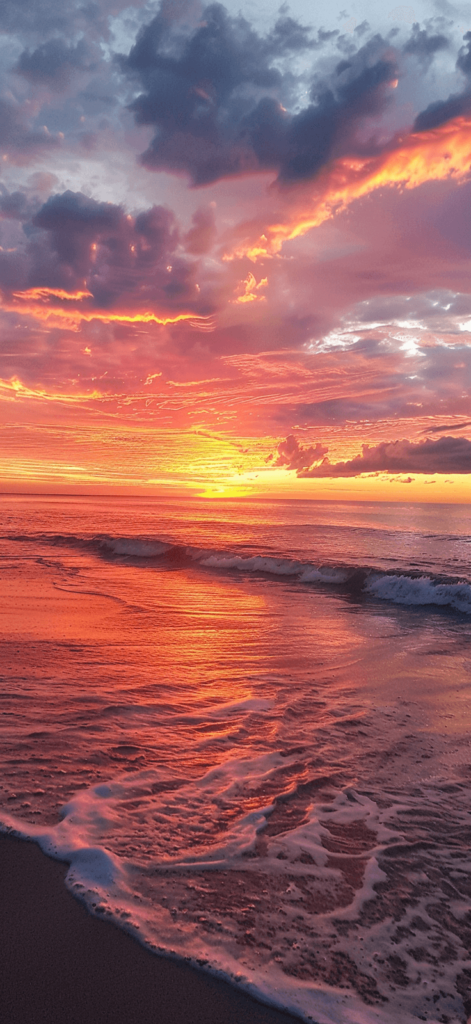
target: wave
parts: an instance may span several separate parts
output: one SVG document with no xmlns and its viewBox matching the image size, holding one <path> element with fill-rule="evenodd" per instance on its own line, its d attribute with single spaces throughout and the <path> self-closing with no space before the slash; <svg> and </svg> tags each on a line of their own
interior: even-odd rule
<svg viewBox="0 0 471 1024">
<path fill-rule="evenodd" d="M 367 580 L 364 587 L 364 591 L 383 600 L 391 601 L 396 604 L 409 605 L 434 605 L 440 607 L 450 607 L 466 614 L 471 614 L 471 586 L 467 581 L 449 582 L 442 582 L 426 576 L 414 577 L 403 575 L 385 575 L 378 578 Z"/>
<path fill-rule="evenodd" d="M 113 922 L 153 951 L 175 957 L 231 981 L 257 997 L 304 1020 L 324 1024 L 377 1024 L 381 995 L 374 990 L 369 1011 L 358 990 L 344 984 L 340 991 L 330 976 L 328 962 L 334 945 L 334 965 L 339 938 L 335 927 L 358 919 L 365 905 L 375 897 L 374 885 L 386 878 L 378 858 L 399 834 L 388 827 L 387 815 L 369 795 L 337 786 L 321 805 L 314 796 L 326 777 L 313 775 L 310 807 L 302 813 L 286 814 L 299 792 L 292 773 L 299 773 L 305 785 L 305 765 L 294 752 L 287 760 L 277 750 L 252 757 L 227 760 L 191 781 L 158 768 L 120 774 L 75 793 L 61 811 L 59 822 L 49 825 L 34 824 L 1 811 L 0 832 L 35 841 L 48 856 L 70 863 L 65 884 L 93 915 Z M 352 853 L 355 861 L 362 852 L 353 884 L 341 886 L 343 860 L 328 861 L 332 829 L 350 834 L 353 829 L 361 830 L 367 841 Z M 375 929 L 374 946 L 387 959 L 388 926 Z M 415 1021 L 394 1007 L 394 1013 L 381 1015 L 384 1024 Z M 368 957 L 369 924 L 362 933 L 365 948 L 358 951 L 360 963 Z M 279 941 L 280 917 L 283 923 L 283 941 Z M 248 793 L 254 805 L 246 811 Z"/>
<path fill-rule="evenodd" d="M 233 571 L 291 578 L 294 583 L 334 586 L 355 596 L 362 595 L 400 605 L 445 607 L 471 616 L 471 582 L 464 578 L 422 573 L 416 569 L 404 569 L 382 570 L 368 565 L 322 564 L 316 565 L 306 561 L 263 553 L 254 555 L 214 550 L 181 544 L 158 538 L 128 537 L 115 537 L 108 535 L 83 536 L 62 534 L 46 534 L 24 535 L 14 534 L 5 539 L 24 542 L 38 542 L 50 545 L 87 549 L 108 560 L 129 560 L 141 563 L 159 563 L 174 567 L 196 566 L 223 572 Z"/>
<path fill-rule="evenodd" d="M 464 1022 L 460 983 L 469 960 L 463 919 L 467 909 L 464 878 L 457 882 L 456 852 L 466 857 L 469 822 L 468 788 L 429 779 L 424 787 L 354 788 L 334 773 L 316 767 L 300 751 L 271 751 L 228 759 L 189 779 L 159 766 L 117 774 L 74 793 L 61 811 L 58 823 L 42 825 L 0 811 L 0 833 L 35 841 L 47 855 L 70 864 L 65 884 L 95 917 L 112 922 L 153 952 L 178 959 L 220 977 L 310 1024 L 416 1024 L 416 1020 Z M 420 926 L 420 949 L 411 947 L 411 938 Z M 430 1006 L 433 989 L 437 1013 L 432 1016 Z M 395 911 L 394 934 L 391 925 L 391 905 Z M 451 793 L 443 807 L 444 788 Z M 441 871 L 433 873 L 439 855 Z"/>
</svg>

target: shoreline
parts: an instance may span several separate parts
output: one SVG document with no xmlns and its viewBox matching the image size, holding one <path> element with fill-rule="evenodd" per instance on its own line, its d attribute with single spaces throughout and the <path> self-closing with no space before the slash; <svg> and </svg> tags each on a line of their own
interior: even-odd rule
<svg viewBox="0 0 471 1024">
<path fill-rule="evenodd" d="M 136 1024 L 293 1024 L 300 1019 L 260 1002 L 231 984 L 182 962 L 152 953 L 112 922 L 97 919 L 68 891 L 64 881 L 68 865 L 50 858 L 33 842 L 0 834 L 0 964 L 0 1016 L 10 1024 Z"/>
</svg>

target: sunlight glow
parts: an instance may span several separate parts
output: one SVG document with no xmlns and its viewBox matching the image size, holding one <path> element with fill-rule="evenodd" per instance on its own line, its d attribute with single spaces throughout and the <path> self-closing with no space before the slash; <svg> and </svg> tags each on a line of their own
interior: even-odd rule
<svg viewBox="0 0 471 1024">
<path fill-rule="evenodd" d="M 170 314 L 164 314 L 149 310 L 134 313 L 96 309 L 70 308 L 53 304 L 46 300 L 55 299 L 66 301 L 81 301 L 92 296 L 92 292 L 84 291 L 68 293 L 58 289 L 37 288 L 13 293 L 10 300 L 4 293 L 0 299 L 0 307 L 5 311 L 18 312 L 52 324 L 56 320 L 63 326 L 76 331 L 80 323 L 98 320 L 105 323 L 115 322 L 134 323 L 155 323 L 161 325 L 173 324 L 182 321 L 191 321 L 194 326 L 204 325 L 213 319 L 207 316 L 201 317 L 189 312 Z"/>
<path fill-rule="evenodd" d="M 253 262 L 278 254 L 285 242 L 297 238 L 343 211 L 353 202 L 381 188 L 398 187 L 413 189 L 427 182 L 453 179 L 459 182 L 469 178 L 471 163 L 471 118 L 461 116 L 437 128 L 395 139 L 391 146 L 378 156 L 363 158 L 342 157 L 329 165 L 317 176 L 315 191 L 296 210 L 295 216 L 284 223 L 276 223 L 264 226 L 263 233 L 226 253 L 225 259 L 239 259 L 247 256 Z"/>
</svg>

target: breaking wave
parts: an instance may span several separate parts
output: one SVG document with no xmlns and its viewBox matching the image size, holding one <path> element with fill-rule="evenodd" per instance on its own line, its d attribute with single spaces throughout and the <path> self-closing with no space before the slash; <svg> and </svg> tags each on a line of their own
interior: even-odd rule
<svg viewBox="0 0 471 1024">
<path fill-rule="evenodd" d="M 381 570 L 373 566 L 316 564 L 291 558 L 260 553 L 253 555 L 195 547 L 155 538 L 131 537 L 115 537 L 108 535 L 96 535 L 92 537 L 62 534 L 43 534 L 39 535 L 10 535 L 8 540 L 41 542 L 52 546 L 80 548 L 91 551 L 108 560 L 124 560 L 140 564 L 160 564 L 169 568 L 196 566 L 223 572 L 233 571 L 289 578 L 296 583 L 334 586 L 353 595 L 363 595 L 400 605 L 424 607 L 448 608 L 471 616 L 471 582 L 464 578 L 422 574 L 418 569 Z"/>
<path fill-rule="evenodd" d="M 467 581 L 449 582 L 440 582 L 427 576 L 413 577 L 405 575 L 387 575 L 374 579 L 367 580 L 364 587 L 364 591 L 381 599 L 404 605 L 426 605 L 447 606 L 466 614 L 471 614 L 471 586 Z"/>
</svg>

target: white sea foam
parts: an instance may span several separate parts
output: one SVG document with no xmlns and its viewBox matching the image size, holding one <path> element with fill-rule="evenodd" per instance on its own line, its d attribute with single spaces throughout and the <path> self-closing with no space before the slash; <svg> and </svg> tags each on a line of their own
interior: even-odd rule
<svg viewBox="0 0 471 1024">
<path fill-rule="evenodd" d="M 329 584 L 340 585 L 346 582 L 352 573 L 344 568 L 326 567 L 310 567 L 303 570 L 300 577 L 301 581 L 307 583 L 314 583 L 316 582 Z"/>
<path fill-rule="evenodd" d="M 371 1024 L 379 1018 L 367 1011 L 358 998 L 347 999 L 344 993 L 285 974 L 276 939 L 267 957 L 267 943 L 262 943 L 262 962 L 244 957 L 243 933 L 237 920 L 256 900 L 260 917 L 254 932 L 278 929 L 278 914 L 282 912 L 284 933 L 297 934 L 294 920 L 305 903 L 306 870 L 319 890 L 337 890 L 338 871 L 327 868 L 328 854 L 322 845 L 322 824 L 314 809 L 302 827 L 274 839 L 271 851 L 255 859 L 246 856 L 254 853 L 258 833 L 269 822 L 273 804 L 241 817 L 221 835 L 209 836 L 198 855 L 183 847 L 175 858 L 165 850 L 165 825 L 159 855 L 146 864 L 118 857 L 97 842 L 97 837 L 109 836 L 123 828 L 123 809 L 132 801 L 143 800 L 162 828 L 165 810 L 169 821 L 179 808 L 189 843 L 194 830 L 204 829 L 204 806 L 229 806 L 244 786 L 267 782 L 283 761 L 278 755 L 267 755 L 252 761 L 232 761 L 210 772 L 194 784 L 183 785 L 174 793 L 153 796 L 153 787 L 169 780 L 152 771 L 122 777 L 78 793 L 63 809 L 63 818 L 54 828 L 25 826 L 14 818 L 4 818 L 4 825 L 16 833 L 36 840 L 47 854 L 71 863 L 66 882 L 73 892 L 86 902 L 91 912 L 108 916 L 153 949 L 179 956 L 226 976 L 253 993 L 319 1024 Z M 378 811 L 370 800 L 355 796 L 354 803 L 341 793 L 331 809 L 336 821 L 344 822 L 361 813 L 368 819 Z M 224 915 L 216 904 L 225 892 L 235 890 L 232 913 Z M 278 906 L 272 907 L 273 893 L 258 893 L 261 878 L 274 880 Z M 373 858 L 371 878 L 365 878 L 364 898 L 370 897 L 372 881 L 382 877 Z M 214 880 L 212 895 L 216 906 L 206 899 L 208 870 Z M 184 905 L 188 898 L 196 905 L 191 916 Z M 313 862 L 308 869 L 300 861 L 301 854 Z M 203 898 L 204 916 L 197 910 Z"/>
<path fill-rule="evenodd" d="M 180 957 L 228 977 L 254 994 L 319 1024 L 415 1024 L 417 1018 L 439 1023 L 425 998 L 433 980 L 445 990 L 463 961 L 437 965 L 436 956 L 423 957 L 418 973 L 414 950 L 408 954 L 402 943 L 399 957 L 390 943 L 396 926 L 386 914 L 369 919 L 367 909 L 376 898 L 376 887 L 389 884 L 383 856 L 404 840 L 394 820 L 400 810 L 412 811 L 414 804 L 388 799 L 382 811 L 373 798 L 350 787 L 338 790 L 327 803 L 310 799 L 298 824 L 284 816 L 288 800 L 298 792 L 286 777 L 282 804 L 268 796 L 281 772 L 296 766 L 296 757 L 272 753 L 248 759 L 231 759 L 192 782 L 155 769 L 121 775 L 77 793 L 63 809 L 62 819 L 55 827 L 27 825 L 16 818 L 3 815 L 3 828 L 37 841 L 46 853 L 70 863 L 66 884 L 94 913 L 109 917 L 155 951 Z M 402 920 L 422 920 L 428 932 L 437 924 L 429 914 L 428 895 L 413 899 Z M 400 986 L 381 984 L 385 996 L 376 988 L 376 964 L 394 964 L 394 954 L 399 964 Z M 461 1022 L 459 1001 L 450 995 L 448 1020 L 454 1024 Z M 258 799 L 258 806 L 243 814 L 243 807 Z M 350 841 L 342 854 L 342 836 Z M 145 831 L 146 849 L 138 840 Z"/>
<path fill-rule="evenodd" d="M 213 554 L 203 557 L 196 555 L 203 566 L 225 570 L 232 569 L 249 572 L 260 572 L 280 576 L 297 576 L 301 582 L 312 583 L 343 584 L 353 572 L 343 567 L 314 566 L 291 559 L 279 559 L 263 555 L 249 556 L 218 554 Z"/>
<path fill-rule="evenodd" d="M 434 605 L 438 607 L 446 606 L 467 614 L 471 614 L 471 586 L 468 582 L 446 583 L 437 582 L 426 576 L 415 578 L 404 575 L 389 575 L 378 577 L 372 577 L 365 582 L 364 591 L 381 599 L 404 605 L 416 605 L 421 606 Z"/>
<path fill-rule="evenodd" d="M 18 536 L 16 540 L 38 540 L 55 545 L 89 547 L 92 551 L 105 553 L 109 556 L 136 558 L 143 562 L 164 557 L 177 561 L 179 566 L 185 563 L 224 572 L 233 570 L 249 573 L 261 573 L 281 578 L 286 577 L 304 584 L 352 587 L 358 596 L 362 593 L 396 604 L 407 605 L 446 607 L 471 615 L 471 583 L 464 579 L 460 581 L 424 574 L 419 577 L 413 569 L 383 572 L 369 565 L 345 565 L 315 564 L 297 559 L 263 554 L 250 555 L 219 551 L 182 544 L 176 545 L 158 538 L 105 536 L 85 537 L 57 535 L 34 537 Z"/>
<path fill-rule="evenodd" d="M 243 571 L 262 572 L 277 575 L 287 576 L 300 574 L 306 567 L 298 562 L 286 559 L 278 559 L 271 557 L 259 555 L 246 557 L 245 556 L 220 554 L 211 554 L 198 559 L 203 566 L 221 569 L 237 569 Z"/>
</svg>

